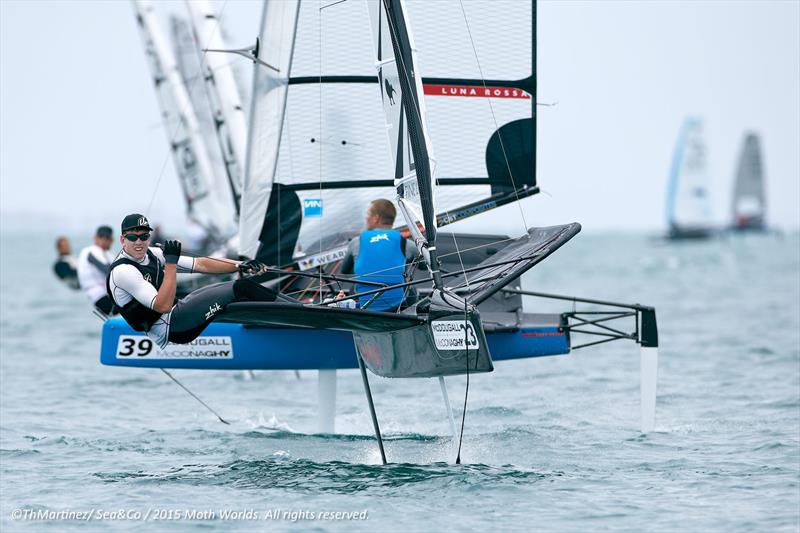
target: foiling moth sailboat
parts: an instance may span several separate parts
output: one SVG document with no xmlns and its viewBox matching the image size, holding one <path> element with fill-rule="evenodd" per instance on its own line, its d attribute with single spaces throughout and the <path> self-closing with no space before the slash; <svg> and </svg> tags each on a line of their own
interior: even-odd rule
<svg viewBox="0 0 800 533">
<path fill-rule="evenodd" d="M 732 202 L 732 224 L 731 229 L 735 231 L 766 231 L 766 201 L 760 138 L 757 134 L 751 132 L 746 134 L 742 145 L 735 178 Z"/>
<path fill-rule="evenodd" d="M 707 167 L 707 150 L 704 138 L 702 120 L 690 117 L 685 120 L 678 138 L 672 162 L 668 184 L 666 209 L 669 239 L 700 239 L 707 238 L 713 234 L 711 208 L 709 192 L 709 177 Z"/>
<path fill-rule="evenodd" d="M 653 429 L 658 338 L 654 308 L 524 291 L 519 277 L 580 232 L 579 223 L 526 229 L 520 237 L 444 234 L 439 228 L 474 215 L 488 217 L 493 209 L 536 193 L 536 2 L 415 2 L 400 0 L 332 2 L 290 0 L 265 3 L 255 60 L 246 168 L 243 184 L 239 235 L 241 255 L 284 267 L 272 269 L 261 279 L 284 297 L 276 302 L 242 302 L 229 305 L 192 345 L 157 349 L 118 318 L 105 322 L 100 362 L 117 366 L 217 369 L 318 369 L 322 383 L 320 404 L 335 405 L 335 369 L 360 368 L 379 442 L 380 435 L 366 371 L 388 378 L 437 377 L 492 372 L 496 361 L 556 354 L 614 340 L 629 339 L 641 344 L 642 394 L 642 429 Z M 420 260 L 411 265 L 404 284 L 381 285 L 346 297 L 363 299 L 396 288 L 418 291 L 417 299 L 397 313 L 329 306 L 325 301 L 341 290 L 350 290 L 354 278 L 336 274 L 346 245 L 361 230 L 361 213 L 370 199 L 394 196 L 405 223 L 400 227 L 418 247 Z M 560 299 L 592 307 L 555 314 L 523 313 L 521 295 Z M 595 335 L 593 341 L 572 345 L 572 336 Z M 333 431 L 333 419 L 321 420 L 321 431 Z M 630 320 L 627 332 L 612 323 Z"/>
</svg>

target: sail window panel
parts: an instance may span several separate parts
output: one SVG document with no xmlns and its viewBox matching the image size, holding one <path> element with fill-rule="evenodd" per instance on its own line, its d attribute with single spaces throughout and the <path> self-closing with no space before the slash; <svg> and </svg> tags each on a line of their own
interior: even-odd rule
<svg viewBox="0 0 800 533">
<path fill-rule="evenodd" d="M 501 127 L 515 120 L 531 118 L 531 100 L 493 99 L 491 105 L 487 98 L 436 96 L 425 96 L 428 129 L 436 156 L 438 177 L 488 177 L 486 161 L 487 147 L 493 134 Z M 504 139 L 506 151 L 523 149 L 529 152 L 533 149 L 532 144 L 528 147 L 513 147 L 514 139 Z"/>
<path fill-rule="evenodd" d="M 333 5 L 336 0 L 315 1 L 301 1 L 297 27 L 291 77 L 298 77 L 328 75 L 376 76 L 375 63 L 368 12 L 363 2 L 351 1 L 343 2 Z"/>
<path fill-rule="evenodd" d="M 322 199 L 322 216 L 303 217 L 295 254 L 303 253 L 309 255 L 327 251 L 347 244 L 349 240 L 365 229 L 366 212 L 369 203 L 376 198 L 394 199 L 395 194 L 393 187 L 372 187 L 362 188 L 330 190 L 316 191 L 297 191 L 302 206 L 305 200 Z M 402 216 L 398 216 L 396 223 L 403 223 Z"/>
<path fill-rule="evenodd" d="M 518 80 L 530 77 L 532 73 L 532 2 L 520 0 L 439 0 L 435 1 L 411 0 L 407 2 L 411 28 L 418 53 L 417 60 L 424 77 L 472 79 L 481 79 L 481 69 L 486 80 Z"/>
<path fill-rule="evenodd" d="M 389 153 L 389 147 L 379 92 L 375 84 L 290 85 L 280 147 L 276 181 L 285 185 L 340 181 L 392 179 L 393 169 Z"/>
</svg>

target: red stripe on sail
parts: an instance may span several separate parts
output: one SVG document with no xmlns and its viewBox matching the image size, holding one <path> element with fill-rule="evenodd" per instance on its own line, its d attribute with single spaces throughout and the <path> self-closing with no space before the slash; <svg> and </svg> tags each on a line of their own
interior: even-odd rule
<svg viewBox="0 0 800 533">
<path fill-rule="evenodd" d="M 515 87 L 479 86 L 451 85 L 431 84 L 423 84 L 424 95 L 437 96 L 476 97 L 508 98 L 517 99 L 531 99 L 530 94 L 523 90 Z"/>
</svg>

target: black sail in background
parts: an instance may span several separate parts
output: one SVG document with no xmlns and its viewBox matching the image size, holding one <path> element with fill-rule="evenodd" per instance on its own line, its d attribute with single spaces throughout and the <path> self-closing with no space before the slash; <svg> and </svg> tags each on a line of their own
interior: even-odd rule
<svg viewBox="0 0 800 533">
<path fill-rule="evenodd" d="M 763 167 L 759 135 L 749 132 L 745 137 L 739 159 L 735 181 L 732 204 L 733 225 L 737 228 L 759 228 L 764 226 L 766 209 L 764 186 Z"/>
</svg>

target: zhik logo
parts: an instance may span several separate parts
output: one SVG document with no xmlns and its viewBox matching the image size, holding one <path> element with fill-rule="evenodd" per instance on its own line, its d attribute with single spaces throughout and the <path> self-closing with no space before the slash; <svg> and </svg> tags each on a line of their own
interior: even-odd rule
<svg viewBox="0 0 800 533">
<path fill-rule="evenodd" d="M 376 243 L 382 240 L 387 240 L 385 241 L 389 241 L 388 234 L 384 233 L 382 234 L 374 235 L 374 236 L 370 238 L 370 243 Z"/>
<path fill-rule="evenodd" d="M 209 305 L 209 310 L 205 315 L 206 320 L 207 320 L 214 316 L 217 312 L 222 310 L 221 306 L 217 303 L 215 303 L 210 306 Z"/>
</svg>

